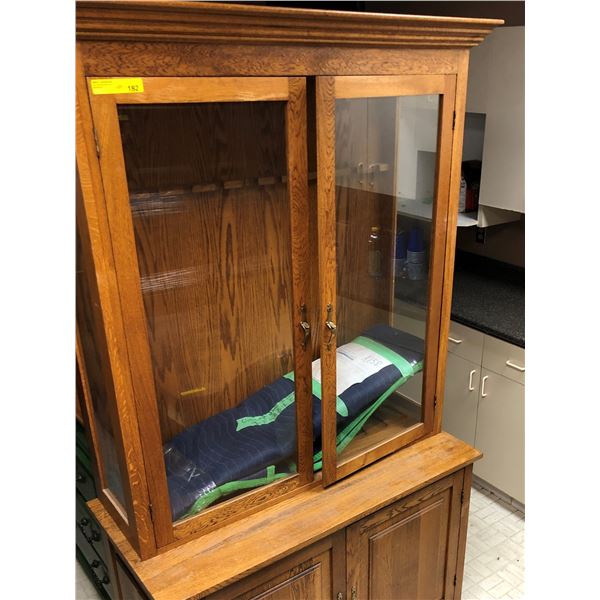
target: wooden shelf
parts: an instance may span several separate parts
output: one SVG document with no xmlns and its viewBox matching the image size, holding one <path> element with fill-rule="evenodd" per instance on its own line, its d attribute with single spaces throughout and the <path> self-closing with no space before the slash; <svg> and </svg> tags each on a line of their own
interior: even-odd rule
<svg viewBox="0 0 600 600">
<path fill-rule="evenodd" d="M 407 413 L 411 412 L 398 405 L 404 400 L 394 394 L 373 414 L 353 440 L 340 454 L 338 460 L 344 462 L 363 454 L 370 449 L 409 430 L 420 422 L 419 418 Z"/>
</svg>

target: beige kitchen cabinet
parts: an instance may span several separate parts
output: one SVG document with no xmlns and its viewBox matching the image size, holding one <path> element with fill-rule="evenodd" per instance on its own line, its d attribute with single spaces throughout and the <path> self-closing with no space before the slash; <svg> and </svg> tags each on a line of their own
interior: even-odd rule
<svg viewBox="0 0 600 600">
<path fill-rule="evenodd" d="M 482 155 L 482 167 L 479 200 L 478 225 L 482 227 L 517 220 L 525 210 L 524 175 L 524 57 L 525 35 L 524 27 L 503 27 L 498 29 L 482 44 L 471 52 L 469 71 L 469 79 L 466 109 L 468 114 L 485 114 L 485 122 Z M 471 147 L 469 141 L 465 138 L 465 148 Z"/>
<path fill-rule="evenodd" d="M 449 352 L 447 360 L 447 372 L 444 404 L 443 429 L 467 443 L 474 444 L 477 424 L 477 413 L 479 397 L 481 365 L 474 363 Z"/>
<path fill-rule="evenodd" d="M 482 367 L 487 369 L 521 384 L 525 384 L 525 350 L 522 348 L 490 336 L 485 335 L 485 349 L 483 355 Z"/>
<path fill-rule="evenodd" d="M 524 504 L 524 400 L 525 354 L 524 349 L 455 322 L 451 322 L 444 402 L 443 429 L 462 440 L 473 445 L 483 452 L 484 458 L 474 467 L 474 474 L 519 502 Z M 413 389 L 409 387 L 402 391 L 409 396 Z"/>
<path fill-rule="evenodd" d="M 486 369 L 482 369 L 481 380 L 481 389 L 477 417 L 477 427 L 474 445 L 483 452 L 483 459 L 475 465 L 474 474 L 523 504 L 524 500 L 524 385 Z"/>
</svg>

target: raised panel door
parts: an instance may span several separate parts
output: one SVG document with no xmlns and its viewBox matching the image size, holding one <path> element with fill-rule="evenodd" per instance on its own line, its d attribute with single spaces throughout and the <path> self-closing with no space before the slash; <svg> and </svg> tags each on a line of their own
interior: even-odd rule
<svg viewBox="0 0 600 600">
<path fill-rule="evenodd" d="M 345 588 L 345 531 L 342 530 L 289 557 L 210 596 L 210 600 L 323 600 L 334 598 Z"/>
<path fill-rule="evenodd" d="M 348 557 L 348 594 L 353 598 L 379 600 L 430 600 L 454 597 L 455 581 L 458 551 L 458 541 L 463 473 L 459 472 L 436 483 L 350 526 L 347 531 Z"/>
</svg>

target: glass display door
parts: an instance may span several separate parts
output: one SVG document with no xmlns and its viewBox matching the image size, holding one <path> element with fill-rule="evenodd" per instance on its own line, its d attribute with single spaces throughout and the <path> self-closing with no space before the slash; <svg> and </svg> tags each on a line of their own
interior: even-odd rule
<svg viewBox="0 0 600 600">
<path fill-rule="evenodd" d="M 455 77 L 441 75 L 380 77 L 318 77 L 316 90 L 319 254 L 321 359 L 318 376 L 322 390 L 322 446 L 323 480 L 326 485 L 433 431 L 437 362 L 450 175 Z"/>
<path fill-rule="evenodd" d="M 90 96 L 100 149 L 100 159 L 124 324 L 158 546 L 163 545 L 280 496 L 313 479 L 313 436 L 311 414 L 311 327 L 307 315 L 309 295 L 306 117 L 305 79 L 299 78 L 188 78 L 144 78 L 137 81 L 89 79 Z"/>
</svg>

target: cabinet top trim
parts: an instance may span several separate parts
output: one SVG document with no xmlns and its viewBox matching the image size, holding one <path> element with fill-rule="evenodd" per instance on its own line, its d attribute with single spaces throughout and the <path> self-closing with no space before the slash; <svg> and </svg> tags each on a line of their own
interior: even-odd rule
<svg viewBox="0 0 600 600">
<path fill-rule="evenodd" d="M 503 24 L 504 20 L 430 16 L 396 15 L 324 10 L 296 9 L 203 2 L 173 2 L 161 0 L 134 2 L 130 1 L 114 2 L 87 1 L 81 0 L 76 3 L 76 34 L 78 40 L 123 41 L 168 41 L 212 43 L 259 43 L 329 45 L 379 47 L 446 48 L 469 48 L 480 44 L 493 28 Z"/>
</svg>

